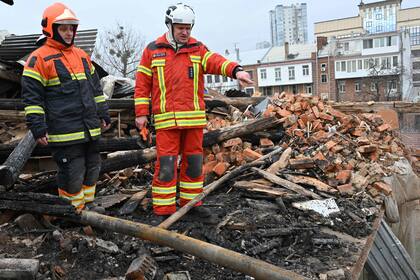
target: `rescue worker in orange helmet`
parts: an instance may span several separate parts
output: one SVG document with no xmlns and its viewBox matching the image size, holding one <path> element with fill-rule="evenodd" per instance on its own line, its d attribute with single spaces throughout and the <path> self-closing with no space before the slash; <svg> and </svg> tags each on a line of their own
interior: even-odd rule
<svg viewBox="0 0 420 280">
<path fill-rule="evenodd" d="M 43 33 L 47 38 L 45 44 L 33 52 L 29 57 L 24 68 L 22 79 L 22 94 L 25 106 L 25 114 L 28 126 L 39 145 L 48 145 L 51 149 L 53 157 L 58 167 L 57 179 L 59 196 L 71 201 L 71 204 L 80 209 L 84 208 L 85 204 L 94 200 L 95 188 L 100 170 L 100 155 L 97 149 L 97 141 L 101 133 L 101 127 L 105 128 L 109 126 L 110 122 L 107 105 L 99 82 L 99 78 L 89 56 L 82 50 L 74 46 L 74 40 L 79 22 L 73 11 L 63 4 L 55 3 L 44 10 L 41 24 Z"/>
<path fill-rule="evenodd" d="M 143 53 L 137 72 L 134 98 L 135 102 L 136 126 L 140 129 L 147 125 L 150 102 L 156 131 L 156 138 L 157 158 L 152 186 L 153 209 L 155 214 L 164 216 L 172 214 L 176 211 L 176 197 L 177 187 L 179 183 L 179 205 L 183 206 L 193 199 L 203 191 L 203 171 L 202 167 L 203 157 L 203 129 L 206 125 L 206 121 L 204 97 L 204 74 L 216 74 L 238 79 L 240 83 L 249 84 L 253 83 L 248 74 L 235 62 L 230 61 L 218 54 L 209 51 L 204 44 L 190 36 L 195 22 L 195 15 L 193 9 L 187 5 L 180 3 L 168 8 L 165 15 L 165 23 L 169 30 L 147 46 Z M 199 201 L 191 211 L 202 218 L 210 215 L 209 210 L 198 207 L 203 203 Z M 181 155 L 181 162 L 179 178 L 177 172 L 179 155 Z"/>
</svg>

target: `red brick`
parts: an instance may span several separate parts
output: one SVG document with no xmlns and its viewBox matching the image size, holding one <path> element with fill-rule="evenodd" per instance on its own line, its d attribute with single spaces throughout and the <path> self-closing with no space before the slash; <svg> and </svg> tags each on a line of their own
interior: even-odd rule
<svg viewBox="0 0 420 280">
<path fill-rule="evenodd" d="M 248 160 L 255 160 L 261 157 L 262 157 L 262 155 L 248 148 L 244 150 L 243 153 L 244 158 Z"/>
<path fill-rule="evenodd" d="M 292 113 L 287 110 L 279 108 L 277 110 L 277 114 L 282 117 L 286 117 L 291 115 Z"/>
<path fill-rule="evenodd" d="M 314 106 L 310 109 L 312 109 L 312 111 L 316 118 L 319 118 L 319 112 L 318 107 Z"/>
<path fill-rule="evenodd" d="M 376 131 L 382 132 L 387 130 L 391 130 L 389 129 L 391 128 L 389 124 L 385 123 L 381 125 L 376 128 L 378 130 Z"/>
<path fill-rule="evenodd" d="M 383 193 L 388 196 L 389 195 L 392 193 L 392 188 L 387 184 L 383 182 L 375 182 L 374 184 L 373 182 L 373 187 L 377 190 Z"/>
<path fill-rule="evenodd" d="M 329 141 L 324 145 L 326 146 L 328 150 L 335 146 L 336 144 L 337 146 L 337 143 L 331 140 Z"/>
<path fill-rule="evenodd" d="M 350 170 L 342 170 L 338 172 L 335 178 L 337 179 L 340 184 L 346 184 L 351 178 L 352 171 Z"/>
<path fill-rule="evenodd" d="M 337 186 L 338 191 L 342 194 L 346 194 L 350 195 L 354 193 L 354 190 L 351 184 L 345 184 Z"/>
<path fill-rule="evenodd" d="M 210 173 L 213 169 L 218 163 L 218 162 L 214 160 L 215 161 L 206 162 L 208 163 L 204 164 L 204 174 L 206 174 Z"/>
<path fill-rule="evenodd" d="M 265 147 L 270 147 L 274 146 L 274 143 L 268 138 L 260 138 L 260 146 Z"/>
<path fill-rule="evenodd" d="M 321 112 L 320 114 L 319 112 L 319 117 L 322 119 L 330 121 L 333 121 L 334 117 L 328 114 Z"/>
<path fill-rule="evenodd" d="M 230 165 L 228 163 L 224 162 L 220 162 L 215 166 L 214 167 L 212 171 L 216 174 L 216 175 L 220 177 L 221 176 L 224 174 L 229 167 Z"/>
<path fill-rule="evenodd" d="M 236 138 L 230 139 L 228 140 L 223 143 L 223 147 L 228 148 L 226 147 L 231 147 L 237 145 L 242 145 L 242 139 L 238 137 Z"/>
</svg>

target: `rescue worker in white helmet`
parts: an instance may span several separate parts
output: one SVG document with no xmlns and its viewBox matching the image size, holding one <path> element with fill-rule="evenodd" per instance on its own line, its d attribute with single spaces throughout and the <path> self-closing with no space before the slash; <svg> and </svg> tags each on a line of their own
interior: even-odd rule
<svg viewBox="0 0 420 280">
<path fill-rule="evenodd" d="M 193 199 L 203 191 L 203 129 L 207 124 L 205 111 L 204 94 L 204 74 L 215 74 L 238 79 L 241 84 L 252 84 L 249 74 L 237 63 L 226 59 L 219 54 L 209 51 L 205 45 L 191 36 L 191 31 L 195 23 L 195 14 L 192 8 L 185 4 L 179 3 L 168 8 L 165 14 L 165 23 L 169 30 L 147 46 L 143 53 L 136 76 L 136 82 L 134 98 L 135 102 L 136 124 L 140 130 L 147 125 L 149 114 L 153 114 L 156 133 L 157 158 L 152 186 L 153 208 L 155 214 L 161 216 L 172 215 L 176 210 L 176 194 L 179 187 L 179 206 L 183 206 Z M 202 207 L 200 200 L 190 212 L 204 219 L 210 216 L 210 212 Z M 178 175 L 178 158 L 181 154 L 180 171 Z M 148 109 L 151 104 L 151 113 Z"/>
</svg>

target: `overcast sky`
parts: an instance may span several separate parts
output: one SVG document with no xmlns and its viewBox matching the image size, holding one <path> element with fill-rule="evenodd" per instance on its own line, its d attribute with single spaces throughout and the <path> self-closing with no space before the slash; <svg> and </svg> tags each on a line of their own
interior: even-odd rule
<svg viewBox="0 0 420 280">
<path fill-rule="evenodd" d="M 269 11 L 279 4 L 287 5 L 306 1 L 246 0 L 190 0 L 184 2 L 194 8 L 196 15 L 196 23 L 192 35 L 204 43 L 212 50 L 222 52 L 226 49 L 232 50 L 236 42 L 242 51 L 254 49 L 257 42 L 264 41 L 270 41 Z M 80 20 L 80 29 L 98 28 L 100 30 L 112 28 L 117 21 L 124 25 L 130 25 L 143 34 L 147 42 L 151 41 L 166 31 L 164 23 L 164 13 L 169 5 L 180 2 L 167 0 L 157 1 L 125 0 L 116 1 L 104 0 L 68 0 L 62 2 L 72 8 Z M 34 1 L 28 0 L 14 0 L 15 4 L 10 6 L 0 2 L 0 30 L 5 29 L 10 33 L 19 35 L 37 33 L 41 32 L 40 22 L 44 8 L 56 1 L 38 0 Z M 314 22 L 346 17 L 356 16 L 358 12 L 358 5 L 361 0 L 306 0 L 308 7 L 308 36 L 311 43 L 313 39 Z M 401 3 L 403 8 L 420 6 L 420 0 L 405 0 Z M 376 2 L 365 0 L 364 3 Z"/>
</svg>

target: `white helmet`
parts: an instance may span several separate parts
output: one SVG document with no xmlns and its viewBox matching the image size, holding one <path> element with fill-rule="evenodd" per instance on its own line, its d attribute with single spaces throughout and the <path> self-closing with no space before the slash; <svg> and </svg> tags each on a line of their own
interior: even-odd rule
<svg viewBox="0 0 420 280">
<path fill-rule="evenodd" d="M 171 31 L 173 23 L 174 24 L 190 24 L 192 28 L 195 22 L 195 15 L 193 9 L 189 6 L 182 3 L 179 3 L 174 6 L 170 6 L 167 10 L 165 16 L 165 23 Z"/>
</svg>

